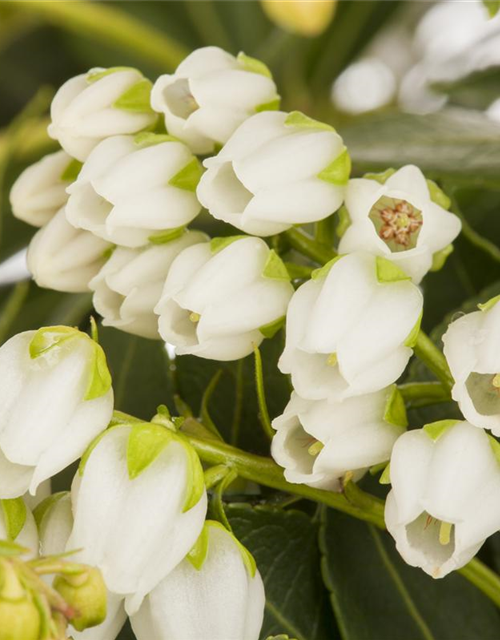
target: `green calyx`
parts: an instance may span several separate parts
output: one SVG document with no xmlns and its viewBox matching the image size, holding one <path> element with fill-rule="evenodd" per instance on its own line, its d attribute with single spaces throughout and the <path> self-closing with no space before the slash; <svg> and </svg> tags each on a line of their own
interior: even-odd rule
<svg viewBox="0 0 500 640">
<path fill-rule="evenodd" d="M 461 421 L 453 419 L 446 419 L 424 425 L 423 430 L 433 441 L 437 441 L 440 437 L 456 424 Z"/>
<path fill-rule="evenodd" d="M 188 164 L 169 180 L 169 185 L 195 193 L 204 170 L 201 164 L 197 158 L 193 157 Z"/>
<path fill-rule="evenodd" d="M 430 270 L 431 272 L 439 271 L 444 265 L 449 255 L 453 252 L 454 248 L 452 244 L 449 244 L 441 250 L 433 254 L 432 263 Z"/>
<path fill-rule="evenodd" d="M 345 255 L 339 255 L 334 258 L 321 267 L 313 271 L 311 275 L 312 280 L 319 280 L 325 278 L 328 274 L 335 263 L 339 261 Z"/>
<path fill-rule="evenodd" d="M 446 210 L 449 210 L 451 205 L 451 200 L 437 184 L 433 180 L 426 179 L 427 186 L 429 191 L 429 196 L 433 202 Z"/>
<path fill-rule="evenodd" d="M 177 227 L 179 228 L 170 229 L 163 231 L 157 233 L 153 235 L 148 237 L 148 239 L 151 244 L 158 245 L 166 244 L 183 236 L 186 232 L 186 227 Z"/>
<path fill-rule="evenodd" d="M 279 317 L 280 318 L 260 327 L 258 329 L 261 334 L 266 338 L 271 338 L 285 325 L 286 316 Z"/>
<path fill-rule="evenodd" d="M 230 245 L 234 242 L 249 237 L 244 235 L 235 235 L 237 236 L 217 237 L 210 239 L 210 250 L 213 256 L 215 255 Z"/>
<path fill-rule="evenodd" d="M 107 613 L 107 589 L 99 569 L 95 568 L 88 568 L 80 573 L 56 576 L 53 583 L 53 588 L 63 597 L 65 601 L 76 613 L 71 618 L 71 624 L 78 632 L 99 625 L 105 620 Z"/>
<path fill-rule="evenodd" d="M 70 183 L 74 182 L 77 178 L 83 165 L 84 164 L 75 159 L 71 159 L 60 176 L 60 180 L 64 182 L 68 182 Z"/>
<path fill-rule="evenodd" d="M 155 114 L 150 103 L 150 96 L 152 88 L 152 83 L 148 80 L 144 78 L 130 87 L 114 102 L 113 107 L 118 109 L 135 113 L 148 113 Z"/>
<path fill-rule="evenodd" d="M 340 239 L 344 234 L 352 222 L 349 212 L 346 206 L 342 205 L 338 211 L 338 216 L 339 220 L 336 229 L 336 234 Z"/>
<path fill-rule="evenodd" d="M 335 129 L 330 125 L 313 119 L 298 111 L 294 111 L 289 113 L 284 122 L 285 126 L 294 127 L 300 129 L 322 130 L 325 131 L 335 132 Z"/>
<path fill-rule="evenodd" d="M 385 422 L 398 427 L 407 428 L 408 423 L 405 405 L 403 397 L 396 384 L 391 386 L 391 390 L 387 400 L 383 418 Z"/>
<path fill-rule="evenodd" d="M 240 52 L 237 57 L 237 61 L 244 70 L 252 73 L 256 73 L 272 79 L 272 74 L 266 64 L 259 60 L 254 58 L 247 55 L 243 52 Z"/>
<path fill-rule="evenodd" d="M 417 342 L 418 336 L 420 331 L 423 314 L 422 310 L 414 326 L 407 337 L 404 342 L 404 346 L 410 348 L 414 348 Z"/>
<path fill-rule="evenodd" d="M 182 141 L 175 137 L 168 134 L 155 133 L 148 131 L 142 131 L 134 136 L 134 144 L 140 148 L 144 148 L 155 145 L 160 144 L 167 142 L 177 142 L 182 143 Z"/>
<path fill-rule="evenodd" d="M 337 186 L 344 186 L 348 182 L 351 170 L 351 160 L 346 147 L 344 147 L 340 154 L 323 170 L 316 176 L 321 180 L 325 181 Z"/>
<path fill-rule="evenodd" d="M 391 261 L 378 255 L 376 258 L 376 270 L 378 282 L 382 284 L 392 283 L 401 281 L 412 280 L 398 265 Z"/>
<path fill-rule="evenodd" d="M 92 84 L 102 79 L 103 78 L 118 72 L 127 71 L 137 71 L 131 67 L 121 66 L 117 66 L 104 69 L 92 69 L 87 73 L 86 80 L 88 84 Z"/>
<path fill-rule="evenodd" d="M 379 484 L 386 485 L 387 485 L 391 484 L 390 469 L 390 463 L 388 463 L 381 475 L 379 479 Z"/>
<path fill-rule="evenodd" d="M 10 541 L 15 541 L 22 530 L 25 524 L 27 516 L 27 509 L 23 499 L 20 497 L 13 499 L 4 499 L 0 501 L 7 535 Z"/>
<path fill-rule="evenodd" d="M 500 466 L 500 444 L 492 435 L 488 434 L 489 442 L 491 448 L 497 462 Z"/>
<path fill-rule="evenodd" d="M 255 112 L 258 113 L 266 111 L 274 111 L 279 110 L 281 101 L 279 94 L 274 99 L 268 102 L 259 105 L 255 107 Z"/>
<path fill-rule="evenodd" d="M 103 397 L 111 388 L 111 379 L 104 352 L 99 344 L 91 339 L 88 335 L 72 327 L 60 326 L 43 327 L 37 331 L 29 346 L 29 353 L 32 360 L 46 356 L 53 357 L 60 357 L 71 348 L 71 342 L 77 339 L 87 341 L 91 346 L 89 365 L 89 377 L 84 397 L 85 401 Z"/>
<path fill-rule="evenodd" d="M 290 276 L 284 263 L 276 252 L 272 248 L 269 252 L 262 274 L 263 277 L 280 281 L 290 282 Z"/>
<path fill-rule="evenodd" d="M 500 294 L 496 296 L 487 301 L 486 303 L 478 304 L 478 308 L 482 311 L 484 312 L 488 311 L 494 307 L 499 301 L 500 303 Z"/>
<path fill-rule="evenodd" d="M 209 533 L 210 528 L 217 528 L 222 530 L 229 536 L 236 545 L 240 553 L 248 574 L 251 578 L 255 577 L 257 568 L 255 560 L 252 555 L 238 539 L 219 522 L 211 520 L 207 520 L 204 525 L 203 529 L 198 539 L 186 557 L 186 558 L 196 570 L 200 571 L 202 568 L 208 555 L 210 546 Z"/>
<path fill-rule="evenodd" d="M 367 173 L 363 175 L 363 178 L 377 181 L 381 184 L 385 184 L 387 181 L 396 171 L 394 168 L 389 168 L 383 172 L 377 173 Z"/>
</svg>

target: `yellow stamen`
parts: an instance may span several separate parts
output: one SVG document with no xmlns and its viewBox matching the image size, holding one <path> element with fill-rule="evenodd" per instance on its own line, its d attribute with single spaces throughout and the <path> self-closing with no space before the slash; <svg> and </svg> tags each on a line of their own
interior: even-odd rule
<svg viewBox="0 0 500 640">
<path fill-rule="evenodd" d="M 450 544 L 451 534 L 453 524 L 445 522 L 441 522 L 439 533 L 439 540 L 440 544 L 444 546 Z"/>
<path fill-rule="evenodd" d="M 316 456 L 321 451 L 324 446 L 322 442 L 317 441 L 308 448 L 308 453 L 312 456 Z"/>
<path fill-rule="evenodd" d="M 191 312 L 189 316 L 189 320 L 194 323 L 197 323 L 200 319 L 200 314 L 193 312 Z"/>
<path fill-rule="evenodd" d="M 327 364 L 332 367 L 337 365 L 338 360 L 337 355 L 336 353 L 331 353 L 328 358 L 327 360 Z"/>
</svg>

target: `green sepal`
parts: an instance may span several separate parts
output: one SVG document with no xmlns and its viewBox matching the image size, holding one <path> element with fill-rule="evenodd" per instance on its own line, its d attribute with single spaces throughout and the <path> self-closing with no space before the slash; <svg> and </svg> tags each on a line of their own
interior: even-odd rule
<svg viewBox="0 0 500 640">
<path fill-rule="evenodd" d="M 192 548 L 186 556 L 186 558 L 197 571 L 201 570 L 208 554 L 209 537 L 208 526 L 208 520 L 204 525 L 201 532 Z"/>
<path fill-rule="evenodd" d="M 294 111 L 289 113 L 284 122 L 285 126 L 295 127 L 301 129 L 310 129 L 331 131 L 335 132 L 335 130 L 332 126 L 322 122 L 313 119 L 298 111 Z"/>
<path fill-rule="evenodd" d="M 428 436 L 434 441 L 436 441 L 446 432 L 452 427 L 460 421 L 455 419 L 446 419 L 424 425 L 423 429 Z"/>
<path fill-rule="evenodd" d="M 255 107 L 255 112 L 258 113 L 266 111 L 274 111 L 279 110 L 281 102 L 281 97 L 277 95 L 277 97 L 270 101 L 259 105 Z"/>
<path fill-rule="evenodd" d="M 150 102 L 150 96 L 152 87 L 152 83 L 147 79 L 144 78 L 133 85 L 129 88 L 114 102 L 113 107 L 119 109 L 136 113 L 141 113 L 148 112 L 153 114 L 155 113 L 152 108 Z"/>
<path fill-rule="evenodd" d="M 70 161 L 63 171 L 60 176 L 60 180 L 64 182 L 68 182 L 72 183 L 76 180 L 81 170 L 83 163 L 75 159 L 71 159 Z"/>
<path fill-rule="evenodd" d="M 480 310 L 484 312 L 485 312 L 489 310 L 495 306 L 499 301 L 500 303 L 500 294 L 483 303 L 481 303 L 477 305 Z"/>
<path fill-rule="evenodd" d="M 392 425 L 399 427 L 407 428 L 408 422 L 404 400 L 402 395 L 396 384 L 394 384 L 387 400 L 383 417 L 384 421 Z"/>
<path fill-rule="evenodd" d="M 453 244 L 449 244 L 441 250 L 433 254 L 432 263 L 430 270 L 432 272 L 439 271 L 444 265 L 449 255 L 453 252 L 454 248 Z"/>
<path fill-rule="evenodd" d="M 131 480 L 136 478 L 147 468 L 152 464 L 167 445 L 171 443 L 174 438 L 174 432 L 167 428 L 157 424 L 147 423 L 132 426 L 128 440 L 126 453 L 128 474 Z"/>
<path fill-rule="evenodd" d="M 105 77 L 117 72 L 126 71 L 137 71 L 134 68 L 125 66 L 117 66 L 101 70 L 91 70 L 87 73 L 86 78 L 87 83 L 91 84 L 96 82 Z"/>
<path fill-rule="evenodd" d="M 500 443 L 490 434 L 488 434 L 489 442 L 491 448 L 498 464 L 500 465 Z"/>
<path fill-rule="evenodd" d="M 204 476 L 203 468 L 197 453 L 184 435 L 177 432 L 176 436 L 179 442 L 184 446 L 188 459 L 188 468 L 187 472 L 188 488 L 185 501 L 182 512 L 186 512 L 197 504 L 205 491 Z"/>
<path fill-rule="evenodd" d="M 280 635 L 273 636 L 269 636 L 265 639 L 268 640 L 298 640 L 295 638 L 290 638 L 288 635 L 284 634 L 278 634 Z"/>
<path fill-rule="evenodd" d="M 117 245 L 111 244 L 110 246 L 105 249 L 102 253 L 102 258 L 106 260 L 108 260 L 113 254 L 117 247 Z"/>
<path fill-rule="evenodd" d="M 40 531 L 44 517 L 53 507 L 62 498 L 70 494 L 68 491 L 62 491 L 51 495 L 46 498 L 40 503 L 36 507 L 33 512 L 33 515 L 38 529 L 40 533 Z"/>
<path fill-rule="evenodd" d="M 25 524 L 27 516 L 27 509 L 23 499 L 20 497 L 13 499 L 2 499 L 1 504 L 7 535 L 9 540 L 14 541 L 22 530 Z"/>
<path fill-rule="evenodd" d="M 192 192 L 196 192 L 197 187 L 204 170 L 201 164 L 197 158 L 193 157 L 188 164 L 169 180 L 168 185 Z"/>
<path fill-rule="evenodd" d="M 496 16 L 496 15 L 500 10 L 500 0 L 483 0 L 483 4 L 484 4 L 488 12 L 490 18 L 492 18 Z"/>
<path fill-rule="evenodd" d="M 335 160 L 317 175 L 320 180 L 325 181 L 338 186 L 342 186 L 348 183 L 351 170 L 351 160 L 346 147 L 344 147 L 342 151 Z"/>
<path fill-rule="evenodd" d="M 17 544 L 9 540 L 0 540 L 0 557 L 12 557 L 17 556 L 26 553 L 30 550 Z"/>
<path fill-rule="evenodd" d="M 284 325 L 287 316 L 283 316 L 261 327 L 257 330 L 266 338 L 272 338 Z"/>
<path fill-rule="evenodd" d="M 182 226 L 183 227 L 179 227 L 158 232 L 148 237 L 148 240 L 151 244 L 158 245 L 166 244 L 183 236 L 186 231 L 186 227 Z"/>
<path fill-rule="evenodd" d="M 86 335 L 71 327 L 63 326 L 53 326 L 51 327 L 43 327 L 37 330 L 29 345 L 29 353 L 31 359 L 35 359 L 44 355 L 53 349 L 56 349 L 62 346 L 62 344 L 77 337 L 83 337 Z"/>
<path fill-rule="evenodd" d="M 333 258 L 320 268 L 314 270 L 311 274 L 311 280 L 318 280 L 326 277 L 335 263 L 345 256 L 343 254 Z"/>
<path fill-rule="evenodd" d="M 111 376 L 107 364 L 106 356 L 101 346 L 93 341 L 93 346 L 94 346 L 92 358 L 91 372 L 89 381 L 84 399 L 86 401 L 99 398 L 107 394 L 111 388 L 112 382 Z"/>
<path fill-rule="evenodd" d="M 352 223 L 352 221 L 348 210 L 346 206 L 342 205 L 338 211 L 338 216 L 339 220 L 336 229 L 336 233 L 339 238 L 343 236 L 345 232 Z"/>
<path fill-rule="evenodd" d="M 430 197 L 433 202 L 446 210 L 449 210 L 451 205 L 451 200 L 439 186 L 433 181 L 427 178 L 426 181 L 429 192 Z"/>
<path fill-rule="evenodd" d="M 381 256 L 376 256 L 376 269 L 378 282 L 382 284 L 410 280 L 412 278 L 406 274 L 397 264 Z"/>
<path fill-rule="evenodd" d="M 269 252 L 262 274 L 263 277 L 276 280 L 290 282 L 290 276 L 283 261 L 275 251 L 272 248 Z"/>
<path fill-rule="evenodd" d="M 369 473 L 372 477 L 376 475 L 385 469 L 388 463 L 389 462 L 385 461 L 374 465 L 369 469 Z"/>
<path fill-rule="evenodd" d="M 381 475 L 379 479 L 379 484 L 386 485 L 391 484 L 390 469 L 390 463 L 388 463 Z"/>
<path fill-rule="evenodd" d="M 363 178 L 377 181 L 381 184 L 385 184 L 386 182 L 396 171 L 394 168 L 389 168 L 383 172 L 375 173 L 367 173 L 363 175 Z"/>
<path fill-rule="evenodd" d="M 210 250 L 213 255 L 218 253 L 234 242 L 241 239 L 247 238 L 249 236 L 241 235 L 237 235 L 235 236 L 217 237 L 210 239 Z"/>
<path fill-rule="evenodd" d="M 237 57 L 237 61 L 238 61 L 245 71 L 258 74 L 272 79 L 272 74 L 266 64 L 259 60 L 254 58 L 247 55 L 243 52 L 240 52 Z"/>
<path fill-rule="evenodd" d="M 155 145 L 160 144 L 167 142 L 183 142 L 174 136 L 167 134 L 160 134 L 149 131 L 143 131 L 138 133 L 134 137 L 134 144 L 142 148 Z"/>
<path fill-rule="evenodd" d="M 404 342 L 404 346 L 411 348 L 414 348 L 417 342 L 418 337 L 420 330 L 423 314 L 422 310 L 414 326 L 408 335 Z"/>
</svg>

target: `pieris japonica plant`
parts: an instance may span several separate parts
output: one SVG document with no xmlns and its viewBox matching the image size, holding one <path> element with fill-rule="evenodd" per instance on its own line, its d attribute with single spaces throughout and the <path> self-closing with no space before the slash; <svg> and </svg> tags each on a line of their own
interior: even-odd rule
<svg viewBox="0 0 500 640">
<path fill-rule="evenodd" d="M 53 97 L 48 133 L 61 147 L 22 171 L 9 194 L 13 215 L 37 229 L 27 249 L 27 266 L 38 287 L 80 295 L 45 294 L 57 320 L 42 322 L 28 311 L 16 332 L 0 320 L 0 391 L 0 640 L 115 640 L 128 618 L 137 640 L 270 640 L 291 629 L 297 638 L 325 640 L 334 636 L 298 622 L 285 626 L 288 603 L 312 580 L 315 608 L 326 598 L 318 568 L 305 568 L 308 555 L 319 558 L 316 526 L 321 521 L 322 574 L 332 592 L 337 593 L 341 534 L 332 535 L 328 507 L 389 531 L 383 542 L 371 531 L 383 550 L 438 579 L 457 569 L 499 604 L 500 578 L 473 558 L 488 538 L 500 530 L 500 329 L 500 299 L 496 290 L 478 300 L 480 310 L 451 315 L 430 338 L 425 332 L 433 272 L 444 269 L 463 225 L 453 189 L 448 193 L 438 171 L 429 176 L 402 155 L 398 166 L 378 173 L 384 161 L 358 163 L 342 130 L 281 103 L 270 68 L 255 58 L 208 46 L 191 53 L 174 71 L 150 80 L 133 67 L 97 68 L 68 80 Z M 432 422 L 415 409 L 442 403 L 445 410 Z M 54 493 L 41 500 L 39 486 L 53 479 Z M 367 563 L 363 559 L 348 575 L 362 575 Z M 463 265 L 456 263 L 456 278 L 467 278 Z"/>
</svg>

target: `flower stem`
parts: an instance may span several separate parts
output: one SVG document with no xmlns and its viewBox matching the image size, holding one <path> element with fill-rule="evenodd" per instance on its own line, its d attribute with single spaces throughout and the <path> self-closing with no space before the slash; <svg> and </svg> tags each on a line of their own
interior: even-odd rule
<svg viewBox="0 0 500 640">
<path fill-rule="evenodd" d="M 49 23 L 75 33 L 79 36 L 86 36 L 97 42 L 118 47 L 156 65 L 164 71 L 173 70 L 190 52 L 185 46 L 151 26 L 133 17 L 124 11 L 106 4 L 85 1 L 75 2 L 42 2 L 38 0 L 27 0 L 16 4 L 16 10 L 25 11 L 42 17 Z"/>
<path fill-rule="evenodd" d="M 409 408 L 421 407 L 446 402 L 451 400 L 451 396 L 449 390 L 440 382 L 416 382 L 401 385 L 398 387 L 402 395 L 405 402 Z"/>
<path fill-rule="evenodd" d="M 416 355 L 437 377 L 448 391 L 452 388 L 454 381 L 445 358 L 443 354 L 429 337 L 420 329 L 414 349 Z"/>
<path fill-rule="evenodd" d="M 267 437 L 272 441 L 275 432 L 271 424 L 265 393 L 264 380 L 261 355 L 258 347 L 255 347 L 254 351 L 255 361 L 255 378 L 258 404 L 259 408 L 259 416 L 262 427 Z"/>
<path fill-rule="evenodd" d="M 333 248 L 330 248 L 316 241 L 307 234 L 296 228 L 291 228 L 284 232 L 284 235 L 293 249 L 321 265 L 325 264 L 338 255 Z"/>
<path fill-rule="evenodd" d="M 473 584 L 489 598 L 500 608 L 500 576 L 483 563 L 477 559 L 473 559 L 459 571 L 467 580 Z"/>
</svg>

